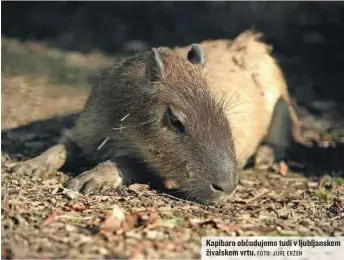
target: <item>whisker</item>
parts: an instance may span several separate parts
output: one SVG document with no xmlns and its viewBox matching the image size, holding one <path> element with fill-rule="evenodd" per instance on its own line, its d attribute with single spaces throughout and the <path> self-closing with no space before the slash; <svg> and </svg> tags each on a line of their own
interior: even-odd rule
<svg viewBox="0 0 344 260">
<path fill-rule="evenodd" d="M 156 196 L 161 197 L 166 197 L 177 200 L 185 202 L 187 202 L 191 203 L 196 204 L 195 202 L 187 200 L 188 199 L 183 199 L 169 194 L 163 193 L 159 194 L 154 195 Z"/>
<path fill-rule="evenodd" d="M 240 162 L 240 161 L 242 158 L 242 157 L 247 150 L 253 143 L 253 142 L 248 145 L 247 146 L 241 153 L 237 158 L 237 161 Z"/>
<path fill-rule="evenodd" d="M 120 120 L 121 122 L 125 120 L 126 118 L 130 116 L 130 113 L 125 116 Z"/>
<path fill-rule="evenodd" d="M 242 85 L 239 85 L 239 86 L 235 92 L 233 92 L 231 96 L 226 102 L 228 102 L 228 103 L 232 101 L 232 97 L 233 98 L 236 93 L 237 95 L 237 91 L 238 92 L 241 87 L 242 89 Z M 226 94 L 223 95 L 224 100 L 226 100 L 225 97 Z"/>
<path fill-rule="evenodd" d="M 228 116 L 230 115 L 241 114 L 245 114 L 245 112 L 234 112 L 232 113 L 225 114 Z"/>
<path fill-rule="evenodd" d="M 111 137 L 106 137 L 102 143 L 98 146 L 97 150 L 100 150 L 107 142 L 110 138 Z"/>
<path fill-rule="evenodd" d="M 120 127 L 116 128 L 117 127 L 112 128 L 112 130 L 116 130 L 114 131 L 125 129 L 133 128 L 145 125 L 146 124 L 150 123 L 154 121 L 154 119 L 149 119 L 151 120 L 148 120 L 142 123 L 134 125 L 128 126 L 122 126 L 122 125 L 121 123 Z"/>
<path fill-rule="evenodd" d="M 224 93 L 221 99 L 222 99 L 221 104 L 222 102 L 223 106 L 226 110 L 230 110 L 234 108 L 232 107 L 228 108 L 228 105 L 233 103 L 232 102 L 232 101 L 234 97 L 243 86 L 244 85 L 239 85 L 239 86 L 231 95 L 229 99 L 226 99 L 226 97 L 227 93 Z M 234 104 L 236 103 L 238 102 L 234 102 Z M 249 102 L 248 100 L 247 102 Z"/>
<path fill-rule="evenodd" d="M 232 103 L 230 107 L 227 107 L 229 105 L 226 105 L 226 112 L 227 111 L 228 111 L 232 110 L 240 105 L 242 105 L 246 103 L 249 103 L 249 101 L 240 101 L 242 102 L 238 102 Z"/>
</svg>

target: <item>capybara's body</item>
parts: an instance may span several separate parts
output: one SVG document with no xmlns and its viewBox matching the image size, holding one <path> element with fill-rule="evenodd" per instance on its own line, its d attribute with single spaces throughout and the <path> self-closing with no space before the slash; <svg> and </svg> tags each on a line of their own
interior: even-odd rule
<svg viewBox="0 0 344 260">
<path fill-rule="evenodd" d="M 226 40 L 205 41 L 200 44 L 204 50 L 206 62 L 205 71 L 210 90 L 218 100 L 225 100 L 225 111 L 230 125 L 235 147 L 238 164 L 240 168 L 244 166 L 249 158 L 254 155 L 259 145 L 264 141 L 275 147 L 276 157 L 280 158 L 284 156 L 285 150 L 290 143 L 293 129 L 297 128 L 296 116 L 290 102 L 287 86 L 283 75 L 276 61 L 270 54 L 270 47 L 259 40 L 261 34 L 248 31 L 239 35 L 234 41 Z"/>
<path fill-rule="evenodd" d="M 73 157 L 74 150 L 69 149 L 71 143 L 80 149 L 80 153 L 91 161 L 95 161 L 103 165 L 84 173 L 66 185 L 72 189 L 85 192 L 117 185 L 121 182 L 129 183 L 141 180 L 151 174 L 160 178 L 165 187 L 182 192 L 187 198 L 203 202 L 215 202 L 233 193 L 238 182 L 238 172 L 256 152 L 261 144 L 267 145 L 273 149 L 276 159 L 283 158 L 290 142 L 296 118 L 290 103 L 286 84 L 278 65 L 270 55 L 268 46 L 258 40 L 259 34 L 249 31 L 240 34 L 235 40 L 223 40 L 207 41 L 187 47 L 171 49 L 163 47 L 135 55 L 117 63 L 102 75 L 98 83 L 93 88 L 85 108 L 75 126 L 61 141 L 57 148 L 51 149 L 41 156 L 26 162 L 27 168 L 35 168 L 32 162 L 44 164 L 48 153 L 61 153 L 68 157 Z"/>
</svg>

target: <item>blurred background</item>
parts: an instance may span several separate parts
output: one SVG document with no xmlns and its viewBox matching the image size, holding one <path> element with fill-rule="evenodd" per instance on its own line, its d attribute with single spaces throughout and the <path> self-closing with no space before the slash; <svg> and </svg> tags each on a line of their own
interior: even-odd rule
<svg viewBox="0 0 344 260">
<path fill-rule="evenodd" d="M 58 2 L 2 2 L 2 35 L 23 40 L 43 41 L 47 44 L 63 50 L 86 52 L 97 50 L 110 54 L 136 51 L 159 45 L 171 46 L 188 44 L 206 39 L 231 38 L 244 30 L 251 28 L 264 32 L 267 41 L 273 45 L 275 54 L 283 61 L 295 62 L 291 68 L 285 68 L 287 73 L 298 74 L 298 83 L 291 81 L 290 89 L 301 99 L 305 97 L 298 85 L 302 85 L 311 100 L 317 94 L 324 98 L 339 100 L 343 99 L 342 75 L 344 64 L 344 54 L 343 50 L 344 42 L 344 2 L 226 2 L 68 2 L 60 1 Z"/>
<path fill-rule="evenodd" d="M 292 97 L 301 108 L 299 112 L 308 115 L 309 122 L 316 122 L 308 112 L 318 117 L 316 125 L 318 129 L 325 130 L 329 128 L 329 121 L 343 122 L 344 114 L 343 98 L 344 94 L 343 80 L 344 68 L 344 2 L 293 2 L 260 2 L 256 1 L 224 2 L 92 2 L 34 2 L 2 2 L 2 98 L 7 98 L 2 106 L 3 110 L 2 121 L 12 128 L 28 121 L 28 110 L 35 108 L 36 113 L 30 112 L 30 120 L 46 118 L 50 115 L 73 111 L 72 105 L 76 104 L 80 107 L 87 95 L 77 94 L 69 88 L 61 92 L 61 87 L 90 86 L 88 77 L 103 67 L 109 65 L 116 57 L 126 55 L 155 46 L 166 46 L 185 45 L 208 39 L 231 38 L 248 29 L 253 29 L 263 32 L 265 36 L 264 40 L 273 46 L 273 54 L 278 60 L 286 77 Z M 64 101 L 59 104 L 57 97 Z M 74 94 L 75 100 L 69 102 Z M 47 85 L 52 87 L 45 91 Z"/>
</svg>

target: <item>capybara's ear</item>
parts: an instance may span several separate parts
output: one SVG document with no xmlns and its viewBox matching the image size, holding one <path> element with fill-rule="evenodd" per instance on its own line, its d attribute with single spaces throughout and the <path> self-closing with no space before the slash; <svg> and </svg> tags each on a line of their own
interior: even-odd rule
<svg viewBox="0 0 344 260">
<path fill-rule="evenodd" d="M 154 81 L 161 79 L 164 75 L 164 65 L 162 61 L 161 56 L 156 48 L 152 48 L 151 53 L 151 57 L 150 62 L 148 65 L 148 70 L 150 73 L 150 78 L 153 82 Z"/>
<path fill-rule="evenodd" d="M 195 64 L 199 64 L 203 66 L 205 65 L 205 59 L 203 50 L 200 45 L 196 44 L 193 44 L 187 55 L 187 59 L 192 63 Z"/>
</svg>

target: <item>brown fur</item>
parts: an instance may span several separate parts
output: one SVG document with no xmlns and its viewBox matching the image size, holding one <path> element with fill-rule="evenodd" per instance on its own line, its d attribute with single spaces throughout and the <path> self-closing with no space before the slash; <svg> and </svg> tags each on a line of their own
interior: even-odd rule
<svg viewBox="0 0 344 260">
<path fill-rule="evenodd" d="M 264 43 L 260 41 L 262 34 L 251 31 L 246 31 L 238 36 L 234 41 L 227 40 L 205 41 L 201 43 L 206 56 L 206 67 L 207 79 L 210 89 L 214 94 L 218 100 L 224 99 L 227 105 L 226 112 L 231 129 L 239 162 L 239 167 L 243 167 L 246 163 L 249 157 L 253 155 L 257 149 L 259 144 L 264 140 L 269 144 L 280 147 L 279 154 L 276 155 L 279 159 L 284 156 L 285 149 L 289 144 L 291 140 L 291 135 L 297 132 L 297 120 L 296 115 L 290 103 L 287 86 L 283 75 L 276 61 L 270 54 L 270 47 Z M 277 104 L 282 103 L 280 111 L 275 110 Z M 285 103 L 285 109 L 283 109 L 283 103 Z M 293 132 L 291 128 L 295 128 Z"/>
<path fill-rule="evenodd" d="M 195 53 L 197 59 L 192 62 L 187 58 L 192 46 L 177 49 L 160 48 L 155 52 L 150 51 L 141 53 L 119 62 L 102 75 L 98 85 L 94 87 L 83 112 L 75 126 L 67 135 L 67 141 L 72 140 L 90 160 L 101 162 L 109 160 L 115 162 L 123 176 L 125 182 L 135 182 L 152 172 L 161 178 L 167 188 L 178 188 L 188 198 L 202 202 L 218 201 L 233 192 L 238 182 L 237 168 L 242 168 L 255 153 L 259 145 L 265 142 L 273 148 L 278 159 L 283 157 L 291 139 L 292 129 L 296 122 L 295 114 L 290 104 L 287 88 L 282 74 L 274 59 L 270 55 L 268 46 L 259 41 L 260 34 L 248 31 L 241 34 L 234 40 L 205 41 L 200 44 L 205 55 L 205 65 L 199 52 Z M 180 132 L 171 124 L 167 113 L 168 109 L 184 126 L 186 134 Z M 133 165 L 144 166 L 148 173 L 141 168 Z M 84 179 L 90 180 L 90 172 Z M 106 181 L 106 174 L 101 178 Z M 88 191 L 92 185 L 87 185 Z"/>
</svg>

